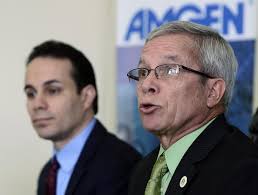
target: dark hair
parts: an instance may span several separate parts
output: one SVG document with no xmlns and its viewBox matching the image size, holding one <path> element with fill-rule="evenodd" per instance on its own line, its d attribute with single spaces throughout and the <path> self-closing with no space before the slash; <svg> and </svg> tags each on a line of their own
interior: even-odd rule
<svg viewBox="0 0 258 195">
<path fill-rule="evenodd" d="M 50 57 L 60 59 L 66 59 L 70 60 L 72 65 L 72 69 L 71 76 L 75 83 L 76 84 L 78 93 L 80 93 L 82 89 L 86 86 L 90 84 L 94 86 L 96 90 L 96 96 L 93 102 L 93 108 L 95 115 L 98 111 L 98 97 L 97 88 L 96 84 L 94 71 L 92 66 L 91 64 L 84 54 L 70 45 L 67 44 L 59 41 L 53 40 L 49 40 L 40 44 L 33 48 L 33 49 L 29 55 L 26 62 L 27 65 L 34 59 L 38 57 Z"/>
<path fill-rule="evenodd" d="M 251 137 L 252 141 L 257 144 L 258 144 L 258 107 L 257 109 L 254 115 L 253 114 L 252 120 L 250 124 L 249 130 Z"/>
</svg>

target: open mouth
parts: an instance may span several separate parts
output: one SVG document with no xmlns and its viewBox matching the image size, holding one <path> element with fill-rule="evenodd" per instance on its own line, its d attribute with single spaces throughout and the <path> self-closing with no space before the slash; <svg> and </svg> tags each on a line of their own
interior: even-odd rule
<svg viewBox="0 0 258 195">
<path fill-rule="evenodd" d="M 145 114 L 150 114 L 159 108 L 159 106 L 149 103 L 142 103 L 144 104 L 140 104 L 139 108 L 140 112 L 144 113 Z"/>
</svg>

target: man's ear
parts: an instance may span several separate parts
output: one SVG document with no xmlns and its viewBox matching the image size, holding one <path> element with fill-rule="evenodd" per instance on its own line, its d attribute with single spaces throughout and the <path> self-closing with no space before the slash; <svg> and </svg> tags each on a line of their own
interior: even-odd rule
<svg viewBox="0 0 258 195">
<path fill-rule="evenodd" d="M 207 81 L 208 89 L 207 105 L 210 109 L 211 108 L 215 106 L 220 103 L 220 102 L 224 95 L 226 86 L 225 85 L 225 81 L 223 79 L 219 78 L 213 78 L 215 79 L 210 79 Z"/>
<path fill-rule="evenodd" d="M 85 109 L 87 110 L 91 107 L 93 107 L 93 102 L 96 96 L 96 90 L 94 86 L 92 85 L 88 85 L 84 87 L 81 91 L 81 100 L 83 103 Z"/>
</svg>

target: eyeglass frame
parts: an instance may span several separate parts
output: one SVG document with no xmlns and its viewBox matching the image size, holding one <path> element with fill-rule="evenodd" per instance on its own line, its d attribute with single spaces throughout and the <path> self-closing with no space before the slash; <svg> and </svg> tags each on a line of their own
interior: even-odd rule
<svg viewBox="0 0 258 195">
<path fill-rule="evenodd" d="M 127 77 L 134 80 L 139 81 L 139 77 L 137 78 L 129 73 L 133 72 L 131 71 L 140 70 L 147 70 L 148 74 L 147 75 L 143 80 L 147 78 L 152 70 L 154 70 L 155 76 L 158 80 L 159 79 L 157 71 L 157 67 L 158 68 L 162 66 L 172 66 L 176 65 L 178 68 L 179 69 L 181 68 L 188 71 L 199 75 L 202 76 L 212 79 L 216 77 L 211 76 L 207 74 L 193 69 L 180 64 L 172 63 L 174 64 L 163 64 L 159 65 L 153 69 L 143 68 L 136 68 L 131 70 L 127 73 Z M 180 70 L 178 73 L 175 74 L 179 74 Z"/>
</svg>

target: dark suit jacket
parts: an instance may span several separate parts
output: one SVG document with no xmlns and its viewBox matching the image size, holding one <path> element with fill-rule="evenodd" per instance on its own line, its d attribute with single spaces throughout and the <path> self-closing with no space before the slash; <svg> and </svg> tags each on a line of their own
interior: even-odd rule
<svg viewBox="0 0 258 195">
<path fill-rule="evenodd" d="M 224 116 L 222 114 L 216 118 L 198 138 L 193 143 L 183 157 L 178 166 L 169 184 L 166 195 L 248 195 L 258 195 L 258 149 L 245 135 L 235 128 L 227 124 Z M 149 178 L 153 165 L 155 162 L 158 154 L 159 148 L 157 148 L 137 165 L 133 173 L 129 186 L 129 195 L 144 195 L 145 188 Z M 183 176 L 187 176 L 187 182 L 184 187 L 180 187 L 180 181 Z"/>
<path fill-rule="evenodd" d="M 90 135 L 81 153 L 78 161 L 76 164 L 67 187 L 65 195 L 123 195 L 127 194 L 128 182 L 131 171 L 135 164 L 140 158 L 139 153 L 135 151 L 132 147 L 117 138 L 106 130 L 98 120 Z M 43 168 L 39 177 L 37 195 L 45 195 L 45 187 L 46 177 L 50 163 L 49 161 Z"/>
</svg>

